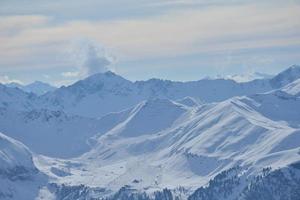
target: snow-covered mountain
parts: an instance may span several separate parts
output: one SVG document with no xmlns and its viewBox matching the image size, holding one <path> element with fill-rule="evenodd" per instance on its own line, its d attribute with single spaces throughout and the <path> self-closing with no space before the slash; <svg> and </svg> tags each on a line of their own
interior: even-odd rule
<svg viewBox="0 0 300 200">
<path fill-rule="evenodd" d="M 33 163 L 31 154 L 27 147 L 26 147 L 21 143 L 1 133 L 0 134 L 0 156 L 1 154 L 0 161 L 0 167 L 1 175 L 2 177 L 6 176 L 8 178 L 17 179 L 21 179 L 26 178 L 26 176 L 36 172 L 37 170 Z"/>
<path fill-rule="evenodd" d="M 294 65 L 285 70 L 280 73 L 270 80 L 272 86 L 277 88 L 282 87 L 298 79 L 299 79 L 300 73 L 300 66 L 296 65 Z"/>
<path fill-rule="evenodd" d="M 179 103 L 187 106 L 194 107 L 201 105 L 202 104 L 201 100 L 200 102 L 197 100 L 193 98 L 188 96 L 189 97 L 185 97 L 181 99 L 176 100 L 176 102 L 177 102 Z"/>
<path fill-rule="evenodd" d="M 54 90 L 57 89 L 57 88 L 47 83 L 45 83 L 40 81 L 36 81 L 27 85 L 23 85 L 16 83 L 10 83 L 5 85 L 12 88 L 18 88 L 24 91 L 29 93 L 33 93 L 37 95 L 41 95 Z"/>
<path fill-rule="evenodd" d="M 36 109 L 29 111 L 21 111 L 4 108 L 0 108 L 0 131 L 7 134 L 9 136 L 21 141 L 33 151 L 37 153 L 53 157 L 66 158 L 77 156 L 89 150 L 93 143 L 91 137 L 95 135 L 100 135 L 106 131 L 114 124 L 117 119 L 110 119 L 109 116 L 99 120 L 80 116 L 68 115 L 62 111 L 53 111 L 45 109 Z"/>
<path fill-rule="evenodd" d="M 241 166 L 249 173 L 262 170 L 266 166 L 274 168 L 283 167 L 300 159 L 299 150 L 300 133 L 298 128 L 289 127 L 290 115 L 283 115 L 280 120 L 272 121 L 263 111 L 254 109 L 262 98 L 269 100 L 268 94 L 257 100 L 246 97 L 234 98 L 215 104 L 208 104 L 195 108 L 183 107 L 179 115 L 172 114 L 172 123 L 157 129 L 155 134 L 151 131 L 155 125 L 157 121 L 166 121 L 163 114 L 153 115 L 150 121 L 146 114 L 139 114 L 144 112 L 155 113 L 162 113 L 176 109 L 181 106 L 170 101 L 162 108 L 159 100 L 151 101 L 149 111 L 144 107 L 137 106 L 137 112 L 133 112 L 127 119 L 105 134 L 99 137 L 98 143 L 93 150 L 83 156 L 83 160 L 95 161 L 95 166 L 100 166 L 94 172 L 102 181 L 85 182 L 85 178 L 89 180 L 88 175 L 82 174 L 77 178 L 75 173 L 70 179 L 80 180 L 87 185 L 118 189 L 125 185 L 138 189 L 146 188 L 150 191 L 160 188 L 168 188 L 175 189 L 181 186 L 189 188 L 195 188 L 201 185 L 205 185 L 212 178 L 221 172 L 237 165 Z M 272 94 L 282 109 L 290 110 L 288 102 L 292 103 L 296 100 L 277 97 L 278 90 Z M 299 98 L 293 108 L 299 108 Z M 141 127 L 141 122 L 144 122 L 144 131 Z"/>
<path fill-rule="evenodd" d="M 36 81 L 32 83 L 27 85 L 22 88 L 20 88 L 27 92 L 31 92 L 37 94 L 37 95 L 41 95 L 54 90 L 57 89 L 57 88 L 47 83 L 45 83 L 40 81 Z"/>
<path fill-rule="evenodd" d="M 91 150 L 73 161 L 74 168 L 64 161 L 39 160 L 39 165 L 49 177 L 57 178 L 59 183 L 70 183 L 74 186 L 83 185 L 87 188 L 77 188 L 65 186 L 56 186 L 62 190 L 72 192 L 84 190 L 100 196 L 111 194 L 119 191 L 124 186 L 128 187 L 125 191 L 150 194 L 155 191 L 162 191 L 164 187 L 170 189 L 172 195 L 178 195 L 183 198 L 187 198 L 197 188 L 205 187 L 207 184 L 221 187 L 221 183 L 217 185 L 210 181 L 217 180 L 232 169 L 238 169 L 236 185 L 230 186 L 234 189 L 239 189 L 238 195 L 249 195 L 256 191 L 252 189 L 246 193 L 239 190 L 249 187 L 268 167 L 270 173 L 269 177 L 275 176 L 274 181 L 280 171 L 275 170 L 284 169 L 300 161 L 300 132 L 299 127 L 295 126 L 297 114 L 299 110 L 300 98 L 281 96 L 285 93 L 279 89 L 274 91 L 263 94 L 232 98 L 219 103 L 206 104 L 196 107 L 190 107 L 167 99 L 156 99 L 145 101 L 130 109 L 117 113 L 110 114 L 109 118 L 116 118 L 120 121 L 105 133 L 93 138 L 98 141 Z M 50 163 L 54 163 L 62 171 L 67 171 L 69 175 L 59 177 L 52 171 Z M 295 185 L 294 192 L 299 186 L 299 180 L 285 176 L 286 181 Z M 288 173 L 296 174 L 298 179 L 299 173 L 297 168 L 289 169 Z M 279 119 L 276 118 L 276 113 L 266 111 L 273 111 L 278 108 L 282 114 Z M 227 200 L 237 198 L 230 189 Z M 224 181 L 228 179 L 233 180 L 229 177 L 225 177 Z M 255 184 L 260 184 L 258 180 Z"/>
<path fill-rule="evenodd" d="M 19 88 L 20 89 L 24 87 L 25 86 L 19 83 L 13 82 L 10 83 L 5 84 L 5 86 L 12 88 Z"/>
<path fill-rule="evenodd" d="M 18 88 L 11 88 L 6 86 L 2 84 L 0 84 L 0 107 L 11 108 L 11 109 L 22 110 L 30 110 L 34 108 L 35 107 L 34 102 L 36 101 L 37 97 L 37 96 L 31 93 L 29 94 Z"/>
<path fill-rule="evenodd" d="M 104 133 L 126 119 L 132 114 L 143 108 L 151 109 L 151 103 L 162 103 L 161 108 L 166 109 L 163 104 L 169 100 L 154 100 L 150 102 L 143 102 L 136 107 L 119 113 L 111 113 L 100 119 L 96 119 L 72 115 L 68 115 L 62 111 L 53 111 L 45 109 L 35 109 L 28 111 L 20 111 L 3 107 L 0 110 L 0 131 L 5 133 L 9 136 L 21 141 L 28 146 L 32 150 L 37 153 L 49 156 L 64 158 L 68 158 L 76 156 L 88 151 L 93 144 L 93 140 L 92 137 L 96 135 L 98 136 Z M 164 113 L 160 113 L 155 110 L 148 112 L 139 112 L 154 123 L 153 126 L 149 127 L 149 131 L 156 132 L 159 128 L 167 125 L 172 122 L 172 115 L 177 113 L 180 114 L 180 108 L 185 106 L 178 104 L 178 110 L 168 110 Z M 144 126 L 143 122 L 137 121 L 133 127 L 137 129 L 136 124 L 141 124 L 140 130 L 142 131 L 148 128 Z M 165 116 L 164 119 L 153 121 L 154 115 Z M 130 130 L 130 126 L 126 127 Z M 56 148 L 52 148 L 54 144 Z"/>
<path fill-rule="evenodd" d="M 41 96 L 41 99 L 44 105 L 52 109 L 58 110 L 63 109 L 67 113 L 85 116 L 90 117 L 96 117 L 103 116 L 111 112 L 116 112 L 127 108 L 134 105 L 142 100 L 142 99 L 133 93 L 133 83 L 111 72 L 106 72 L 93 75 L 83 80 L 77 82 L 70 86 L 66 87 L 62 87 L 54 91 Z"/>
<path fill-rule="evenodd" d="M 173 100 L 184 98 L 188 96 L 204 102 L 219 102 L 235 96 L 249 95 L 253 94 L 266 92 L 273 89 L 276 89 L 294 81 L 296 77 L 300 78 L 300 73 L 290 75 L 289 71 L 297 71 L 300 67 L 296 66 L 295 65 L 271 79 L 254 80 L 249 82 L 239 83 L 232 80 L 219 79 L 211 80 L 204 80 L 185 82 L 178 82 L 156 79 L 151 79 L 147 81 L 142 81 L 132 82 L 121 77 L 111 72 L 97 74 L 80 81 L 70 86 L 60 88 L 41 97 L 41 100 L 51 109 L 57 110 L 62 109 L 67 113 L 92 117 L 100 117 L 110 112 L 116 112 L 127 108 L 133 106 L 141 101 L 153 98 L 167 98 Z M 283 79 L 287 81 L 282 82 Z"/>
<path fill-rule="evenodd" d="M 231 80 L 204 80 L 188 82 L 177 82 L 155 79 L 145 81 L 131 82 L 111 72 L 96 74 L 70 86 L 61 88 L 40 96 L 27 93 L 17 88 L 10 88 L 0 84 L 0 132 L 5 133 L 0 135 L 0 168 L 7 169 L 20 164 L 34 170 L 31 180 L 13 180 L 14 174 L 8 174 L 2 183 L 9 185 L 0 190 L 0 198 L 4 193 L 6 199 L 16 199 L 9 187 L 24 188 L 33 187 L 30 199 L 56 199 L 60 200 L 73 199 L 146 199 L 190 199 L 225 199 L 229 200 L 248 199 L 275 199 L 285 199 L 285 192 L 288 199 L 297 200 L 299 196 L 300 182 L 300 96 L 300 76 L 295 65 L 271 79 L 256 80 L 240 84 Z M 23 193 L 21 189 L 16 189 L 18 195 Z"/>
<path fill-rule="evenodd" d="M 45 185 L 47 182 L 47 177 L 40 172 L 35 165 L 33 161 L 33 156 L 29 149 L 21 143 L 1 133 L 0 134 L 0 195 L 0 199 L 6 200 L 31 199 L 35 199 L 39 194 L 41 186 Z"/>
<path fill-rule="evenodd" d="M 266 92 L 273 89 L 277 89 L 292 82 L 300 77 L 296 70 L 300 68 L 299 66 L 293 66 L 271 79 L 254 80 L 249 82 L 239 83 L 232 80 L 219 79 L 211 80 L 204 80 L 185 82 L 178 82 L 156 79 L 151 79 L 147 81 L 142 81 L 132 82 L 112 72 L 101 73 L 93 75 L 83 80 L 77 82 L 67 87 L 62 87 L 53 91 L 40 96 L 23 94 L 24 97 L 19 97 L 18 100 L 25 103 L 25 108 L 18 108 L 26 111 L 27 107 L 38 109 L 61 110 L 68 114 L 89 117 L 101 117 L 111 112 L 117 112 L 133 106 L 144 100 L 155 98 L 164 98 L 174 100 L 182 99 L 188 97 L 194 98 L 199 102 L 219 102 L 235 96 L 249 95 L 253 94 Z M 4 100 L 2 97 L 0 101 Z M 2 91 L 4 86 L 2 85 Z M 10 89 L 4 89 L 8 91 Z"/>
<path fill-rule="evenodd" d="M 287 93 L 298 97 L 300 96 L 300 79 L 298 79 L 293 82 L 289 84 L 284 87 L 283 88 L 282 90 Z"/>
</svg>

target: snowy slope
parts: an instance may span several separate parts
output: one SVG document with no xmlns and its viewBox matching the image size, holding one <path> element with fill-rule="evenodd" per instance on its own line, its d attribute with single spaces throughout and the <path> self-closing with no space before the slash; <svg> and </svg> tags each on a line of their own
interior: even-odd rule
<svg viewBox="0 0 300 200">
<path fill-rule="evenodd" d="M 2 176 L 10 173 L 15 176 L 19 176 L 18 175 L 22 176 L 22 172 L 21 170 L 19 175 L 18 173 L 17 167 L 18 168 L 22 168 L 24 172 L 24 174 L 27 172 L 35 172 L 36 170 L 33 163 L 31 154 L 27 147 L 26 147 L 21 143 L 1 133 L 0 134 L 0 156 L 1 154 L 0 160 L 0 164 L 1 174 Z"/>
<path fill-rule="evenodd" d="M 234 96 L 250 95 L 269 91 L 273 89 L 277 89 L 285 85 L 290 83 L 300 77 L 299 66 L 293 66 L 271 79 L 254 80 L 249 82 L 240 83 L 230 80 L 221 79 L 192 81 L 186 82 L 179 82 L 156 79 L 152 79 L 145 81 L 132 82 L 111 72 L 101 73 L 93 75 L 83 80 L 77 82 L 67 87 L 63 87 L 47 93 L 38 97 L 33 94 L 23 94 L 16 88 L 9 88 L 2 85 L 0 89 L 0 105 L 5 106 L 10 103 L 12 108 L 18 110 L 38 109 L 61 110 L 68 114 L 90 117 L 101 117 L 112 112 L 118 112 L 133 106 L 144 100 L 156 98 L 165 98 L 175 100 L 186 98 L 188 96 L 202 102 L 218 102 L 223 101 Z"/>
<path fill-rule="evenodd" d="M 1 185 L 8 185 L 4 189 L 0 188 L 0 195 L 12 188 L 16 188 L 16 194 L 26 194 L 20 188 L 31 187 L 25 191 L 33 191 L 29 199 L 39 198 L 50 199 L 56 195 L 57 199 L 89 199 L 93 197 L 109 197 L 109 199 L 123 199 L 133 191 L 141 198 L 145 192 L 150 195 L 159 190 L 164 199 L 169 199 L 170 192 L 177 194 L 183 199 L 204 196 L 213 191 L 219 191 L 217 197 L 232 200 L 239 195 L 246 199 L 259 192 L 250 187 L 264 188 L 264 180 L 273 185 L 269 188 L 285 188 L 280 180 L 285 179 L 287 184 L 293 184 L 288 190 L 295 191 L 299 188 L 298 179 L 291 178 L 293 174 L 298 173 L 295 168 L 300 160 L 300 128 L 299 67 L 294 66 L 273 78 L 243 83 L 237 83 L 231 80 L 204 80 L 188 82 L 177 82 L 155 79 L 145 81 L 131 82 L 111 72 L 94 75 L 67 87 L 63 87 L 41 96 L 26 93 L 16 88 L 9 88 L 0 84 L 0 131 L 8 136 L 0 135 L 0 141 L 4 141 L 0 151 L 0 166 L 7 171 L 19 164 L 47 175 L 47 179 L 34 175 L 30 176 L 37 181 L 27 182 L 28 186 L 19 180 L 10 180 L 11 174 L 1 181 Z M 265 169 L 270 167 L 270 175 L 260 176 Z M 34 157 L 24 145 L 14 139 L 21 141 L 34 152 Z M 223 191 L 231 187 L 231 192 Z"/>
<path fill-rule="evenodd" d="M 189 96 L 207 102 L 221 101 L 237 95 L 251 94 L 268 91 L 272 88 L 266 80 L 259 80 L 247 83 L 237 83 L 231 80 L 225 80 L 221 79 L 217 80 L 204 80 L 189 82 L 176 82 L 153 79 L 146 81 L 131 82 L 110 72 L 111 73 L 98 74 L 67 87 L 60 88 L 52 93 L 49 93 L 41 97 L 41 99 L 46 107 L 50 109 L 62 109 L 67 113 L 92 117 L 100 117 L 112 112 L 117 112 L 133 106 L 144 100 L 155 98 L 166 98 L 174 100 L 180 99 Z"/>
<path fill-rule="evenodd" d="M 246 103 L 253 109 L 265 116 L 274 121 L 281 121 L 289 124 L 289 126 L 295 127 L 299 127 L 300 123 L 300 115 L 299 111 L 300 105 L 300 99 L 296 96 L 289 94 L 282 90 L 277 90 L 263 94 L 250 95 L 250 99 L 243 98 L 245 99 L 241 100 Z"/>
<path fill-rule="evenodd" d="M 30 84 L 26 85 L 23 87 L 21 89 L 27 92 L 31 92 L 37 94 L 37 95 L 41 95 L 54 90 L 57 88 L 47 83 L 45 83 L 40 81 L 36 81 Z"/>
<path fill-rule="evenodd" d="M 293 82 L 283 87 L 282 90 L 283 91 L 289 94 L 299 97 L 300 95 L 300 79 L 298 79 Z"/>
<path fill-rule="evenodd" d="M 165 129 L 171 127 L 175 120 L 179 118 L 183 113 L 188 110 L 184 106 L 171 101 L 166 99 L 151 99 L 153 100 L 144 101 L 135 107 L 131 112 L 129 117 L 125 121 L 118 125 L 115 129 L 111 130 L 116 135 L 123 137 L 129 137 L 140 136 L 146 134 L 153 134 Z"/>
<path fill-rule="evenodd" d="M 65 158 L 77 156 L 89 150 L 90 146 L 89 139 L 96 134 L 101 134 L 110 128 L 109 124 L 114 123 L 107 119 L 102 121 L 94 119 L 77 116 L 68 115 L 61 111 L 52 111 L 44 109 L 36 109 L 29 111 L 20 111 L 4 108 L 0 108 L 0 130 L 10 136 L 24 143 L 34 152 L 48 156 L 61 157 Z"/>
<path fill-rule="evenodd" d="M 176 102 L 190 107 L 196 107 L 200 105 L 202 103 L 193 98 L 188 96 L 189 97 L 185 97 L 181 99 L 176 100 Z"/>
<path fill-rule="evenodd" d="M 132 94 L 132 82 L 129 81 L 111 72 L 106 72 L 93 75 L 84 80 L 79 81 L 72 85 L 67 87 L 62 87 L 58 89 L 51 93 L 42 96 L 41 99 L 46 107 L 50 109 L 58 110 L 63 109 L 67 113 L 91 117 L 96 117 L 103 116 L 111 112 L 115 112 L 120 111 L 134 105 L 134 104 L 139 103 L 141 99 Z"/>
<path fill-rule="evenodd" d="M 271 85 L 276 88 L 282 87 L 298 79 L 300 75 L 300 66 L 296 65 L 294 65 L 283 71 L 274 77 L 270 80 Z"/>
<path fill-rule="evenodd" d="M 2 84 L 0 84 L 0 107 L 4 107 L 9 108 L 20 110 L 29 110 L 35 107 L 35 105 L 34 105 L 37 99 L 37 96 L 33 94 L 29 94 L 25 92 L 18 88 L 11 88 L 6 86 Z"/>
<path fill-rule="evenodd" d="M 255 175 L 265 167 L 280 168 L 300 160 L 300 130 L 296 127 L 290 125 L 291 119 L 289 113 L 299 112 L 299 100 L 283 98 L 276 96 L 283 91 L 279 91 L 248 97 L 237 97 L 218 103 L 207 104 L 197 107 L 188 107 L 169 100 L 157 99 L 143 102 L 132 109 L 119 113 L 120 122 L 106 133 L 98 137 L 98 142 L 91 151 L 74 160 L 78 167 L 71 167 L 62 160 L 55 165 L 60 166 L 63 170 L 68 169 L 69 175 L 58 179 L 60 183 L 70 183 L 74 185 L 84 184 L 85 186 L 107 188 L 115 192 L 125 185 L 138 190 L 149 192 L 165 188 L 174 189 L 182 186 L 188 189 L 194 189 L 206 184 L 213 178 L 223 171 L 240 165 L 247 175 Z M 268 115 L 268 109 L 272 110 L 275 108 L 263 106 L 270 105 L 278 105 L 283 113 L 285 109 L 287 114 L 283 114 L 279 120 L 269 118 L 275 115 Z M 53 160 L 44 161 L 40 165 L 49 176 L 55 176 L 47 164 Z M 260 110 L 259 104 L 263 105 Z M 160 125 L 160 121 L 165 122 Z"/>
<path fill-rule="evenodd" d="M 42 187 L 46 182 L 46 176 L 42 175 L 38 170 L 34 164 L 31 152 L 21 143 L 0 133 L 0 191 L 0 199 L 9 200 L 30 199 L 34 199 L 38 196 L 41 185 Z"/>
</svg>

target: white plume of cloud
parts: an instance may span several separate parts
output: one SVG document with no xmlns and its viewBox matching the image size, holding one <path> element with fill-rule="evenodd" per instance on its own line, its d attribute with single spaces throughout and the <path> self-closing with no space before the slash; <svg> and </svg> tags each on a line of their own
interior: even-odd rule
<svg viewBox="0 0 300 200">
<path fill-rule="evenodd" d="M 71 78 L 74 77 L 76 77 L 74 78 L 79 77 L 79 72 L 77 71 L 73 71 L 75 72 L 64 72 L 60 74 L 64 77 L 70 78 L 69 77 Z"/>
<path fill-rule="evenodd" d="M 72 44 L 71 52 L 71 62 L 74 62 L 77 67 L 77 71 L 66 72 L 62 73 L 62 76 L 67 77 L 76 77 L 81 78 L 89 76 L 98 73 L 103 73 L 109 71 L 113 71 L 112 65 L 113 65 L 116 59 L 109 53 L 107 51 L 105 48 L 95 42 L 90 41 L 92 40 L 81 39 L 76 41 Z"/>
<path fill-rule="evenodd" d="M 91 75 L 99 72 L 103 73 L 109 70 L 109 65 L 110 65 L 112 61 L 102 52 L 94 45 L 92 44 L 88 44 L 85 50 L 84 58 L 82 61 L 82 66 L 85 70 L 85 72 L 87 75 Z"/>
</svg>

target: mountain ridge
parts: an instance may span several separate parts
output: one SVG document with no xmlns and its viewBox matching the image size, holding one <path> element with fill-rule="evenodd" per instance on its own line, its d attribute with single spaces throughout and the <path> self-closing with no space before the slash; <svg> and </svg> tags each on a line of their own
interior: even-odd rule
<svg viewBox="0 0 300 200">
<path fill-rule="evenodd" d="M 60 88 L 51 93 L 46 94 L 41 96 L 42 101 L 46 102 L 45 104 L 51 105 L 54 109 L 63 109 L 68 113 L 86 116 L 89 117 L 100 117 L 110 112 L 116 112 L 127 108 L 133 106 L 143 100 L 154 98 L 167 98 L 173 100 L 184 98 L 188 96 L 198 99 L 204 102 L 215 102 L 222 101 L 231 97 L 236 96 L 247 95 L 266 92 L 279 87 L 275 84 L 276 80 L 282 77 L 282 73 L 272 79 L 267 79 L 255 80 L 243 83 L 238 83 L 232 80 L 219 79 L 213 80 L 205 80 L 182 82 L 157 79 L 150 79 L 146 81 L 140 81 L 132 82 L 121 77 L 112 72 L 108 72 L 106 73 L 100 73 L 79 81 L 70 86 Z M 101 109 L 97 110 L 93 109 L 91 111 L 90 107 L 96 108 L 98 105 L 102 105 Z M 296 76 L 300 78 L 300 74 Z"/>
<path fill-rule="evenodd" d="M 282 78 L 286 71 L 269 80 L 257 80 L 246 83 L 237 83 L 231 80 L 201 80 L 184 83 L 157 79 L 141 82 L 131 82 L 111 72 L 93 75 L 68 87 L 64 87 L 40 96 L 27 93 L 17 88 L 9 88 L 0 84 L 0 131 L 5 133 L 0 139 L 0 161 L 7 148 L 1 145 L 1 138 L 12 138 L 5 141 L 21 141 L 11 142 L 14 148 L 28 149 L 26 154 L 31 160 L 29 165 L 37 169 L 37 174 L 33 176 L 28 189 L 23 182 L 18 183 L 8 178 L 0 181 L 8 187 L 0 188 L 0 195 L 5 194 L 8 199 L 19 199 L 11 194 L 9 187 L 16 188 L 17 194 L 22 194 L 22 188 L 38 199 L 120 199 L 125 200 L 133 198 L 140 200 L 153 198 L 166 199 L 174 198 L 183 199 L 211 198 L 233 200 L 250 198 L 258 194 L 273 199 L 268 191 L 282 190 L 297 191 L 300 181 L 299 177 L 300 143 L 300 114 L 299 81 L 298 74 L 292 75 L 298 67 L 287 72 L 287 78 Z M 18 155 L 12 154 L 12 160 L 18 161 Z M 297 200 L 295 196 L 291 196 L 291 200 Z M 269 188 L 264 183 L 271 184 Z"/>
<path fill-rule="evenodd" d="M 46 93 L 54 90 L 57 89 L 57 88 L 47 83 L 40 81 L 33 81 L 35 82 L 25 85 L 24 85 L 17 83 L 11 82 L 13 83 L 4 84 L 8 87 L 14 88 L 18 88 L 24 91 L 29 93 L 33 93 L 37 95 L 42 95 Z"/>
</svg>

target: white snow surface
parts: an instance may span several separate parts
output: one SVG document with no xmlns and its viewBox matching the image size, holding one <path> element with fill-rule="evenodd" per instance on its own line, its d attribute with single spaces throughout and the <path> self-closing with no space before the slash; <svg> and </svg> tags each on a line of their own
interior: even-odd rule
<svg viewBox="0 0 300 200">
<path fill-rule="evenodd" d="M 300 79 L 298 79 L 293 82 L 285 86 L 284 86 L 282 90 L 287 93 L 298 97 L 300 96 Z"/>
<path fill-rule="evenodd" d="M 29 110 L 35 107 L 34 106 L 32 103 L 36 101 L 36 96 L 32 94 L 29 94 L 25 92 L 18 88 L 14 88 L 6 87 L 5 85 L 1 84 L 0 85 L 0 107 L 9 108 L 19 110 Z"/>
<path fill-rule="evenodd" d="M 39 199 L 40 187 L 46 185 L 47 181 L 47 177 L 38 171 L 33 161 L 33 156 L 29 149 L 25 145 L 20 142 L 13 139 L 1 133 L 0 134 L 0 195 L 0 199 L 7 200 L 32 199 Z"/>
<path fill-rule="evenodd" d="M 221 79 L 180 82 L 157 79 L 152 79 L 145 81 L 140 81 L 132 82 L 112 72 L 99 73 L 77 82 L 72 85 L 66 87 L 64 86 L 40 96 L 32 94 L 27 94 L 21 91 L 16 92 L 17 88 L 8 88 L 1 84 L 0 90 L 5 95 L 0 98 L 0 106 L 10 106 L 14 109 L 21 110 L 42 109 L 55 110 L 60 110 L 70 115 L 77 115 L 95 118 L 104 116 L 112 112 L 118 112 L 129 108 L 145 100 L 156 98 L 162 98 L 174 100 L 182 99 L 188 97 L 196 99 L 196 102 L 206 103 L 223 101 L 232 97 L 262 93 L 285 86 L 300 77 L 299 66 L 293 66 L 271 79 L 254 80 L 249 82 L 239 83 L 232 80 Z"/>
<path fill-rule="evenodd" d="M 5 171 L 13 168 L 17 166 L 22 166 L 28 169 L 33 169 L 35 168 L 33 163 L 31 154 L 27 147 L 26 147 L 21 143 L 7 136 L 2 133 L 0 133 L 0 169 L 1 171 Z"/>
<path fill-rule="evenodd" d="M 41 103 L 49 109 L 62 110 L 69 114 L 73 114 L 90 117 L 101 117 L 111 112 L 118 112 L 133 106 L 141 102 L 141 101 L 156 98 L 162 98 L 174 100 L 182 99 L 188 97 L 188 96 L 204 102 L 214 102 L 221 101 L 239 95 L 254 94 L 260 92 L 266 92 L 272 88 L 268 80 L 257 80 L 245 83 L 238 83 L 234 81 L 221 79 L 213 80 L 204 80 L 185 82 L 178 82 L 156 79 L 151 79 L 147 81 L 142 81 L 132 82 L 121 77 L 111 72 L 107 72 L 102 74 L 96 74 L 70 86 L 60 88 L 54 91 L 41 96 L 39 100 Z"/>
<path fill-rule="evenodd" d="M 72 115 L 68 115 L 62 111 L 53 111 L 45 109 L 36 109 L 29 111 L 21 111 L 10 109 L 0 107 L 0 131 L 1 131 L 14 138 L 21 141 L 29 147 L 33 152 L 53 157 L 68 158 L 77 156 L 89 150 L 93 143 L 91 137 L 96 134 L 100 135 L 102 133 L 106 132 L 106 130 L 118 120 L 115 118 L 110 120 L 109 116 L 102 119 L 95 119 Z"/>
<path fill-rule="evenodd" d="M 19 199 L 25 194 L 31 199 L 56 199 L 46 186 L 47 183 L 74 185 L 82 184 L 86 186 L 104 188 L 113 193 L 126 185 L 141 191 L 151 192 L 165 188 L 174 189 L 181 187 L 191 191 L 204 185 L 221 172 L 238 165 L 242 167 L 245 173 L 254 175 L 266 167 L 281 168 L 300 160 L 300 108 L 298 67 L 294 66 L 271 79 L 257 80 L 241 84 L 230 80 L 203 80 L 183 83 L 156 79 L 145 81 L 131 82 L 111 72 L 97 74 L 68 87 L 64 87 L 40 96 L 29 94 L 17 88 L 9 88 L 0 84 L 0 132 L 5 133 L 0 135 L 0 171 L 5 172 L 5 179 L 0 179 L 0 184 L 5 186 L 0 191 L 6 194 L 7 199 Z M 26 172 L 30 172 L 25 180 L 17 179 L 10 172 L 15 172 L 17 166 L 23 166 Z M 13 187 L 15 195 L 9 198 Z"/>
<path fill-rule="evenodd" d="M 169 100 L 161 99 L 156 99 L 144 102 L 129 110 L 118 113 L 122 116 L 125 112 L 127 117 L 107 132 L 96 137 L 97 143 L 90 151 L 81 156 L 70 161 L 62 160 L 53 160 L 45 157 L 37 159 L 38 166 L 51 177 L 60 183 L 81 184 L 106 188 L 116 191 L 126 184 L 134 188 L 149 192 L 161 189 L 166 187 L 174 189 L 182 186 L 189 189 L 195 189 L 200 186 L 207 184 L 209 180 L 222 171 L 237 165 L 241 165 L 250 173 L 261 170 L 268 165 L 275 169 L 300 160 L 299 152 L 300 148 L 300 130 L 296 127 L 290 126 L 289 122 L 291 118 L 289 114 L 281 116 L 280 120 L 273 120 L 268 117 L 275 117 L 269 114 L 264 107 L 263 101 L 268 105 L 272 104 L 272 100 L 283 110 L 291 111 L 290 104 L 295 103 L 293 108 L 299 112 L 298 100 L 277 97 L 278 90 L 270 93 L 262 94 L 252 97 L 235 97 L 219 103 L 205 104 L 198 107 L 188 107 Z M 61 170 L 63 175 L 54 171 L 48 163 L 55 163 L 56 168 Z M 262 105 L 262 110 L 257 109 Z M 160 121 L 165 122 L 160 125 Z"/>
<path fill-rule="evenodd" d="M 201 103 L 202 105 L 201 99 L 200 101 L 188 96 L 189 97 L 185 97 L 181 99 L 176 100 L 176 102 L 177 102 L 184 105 L 191 107 L 195 107 L 200 105 Z"/>
</svg>

